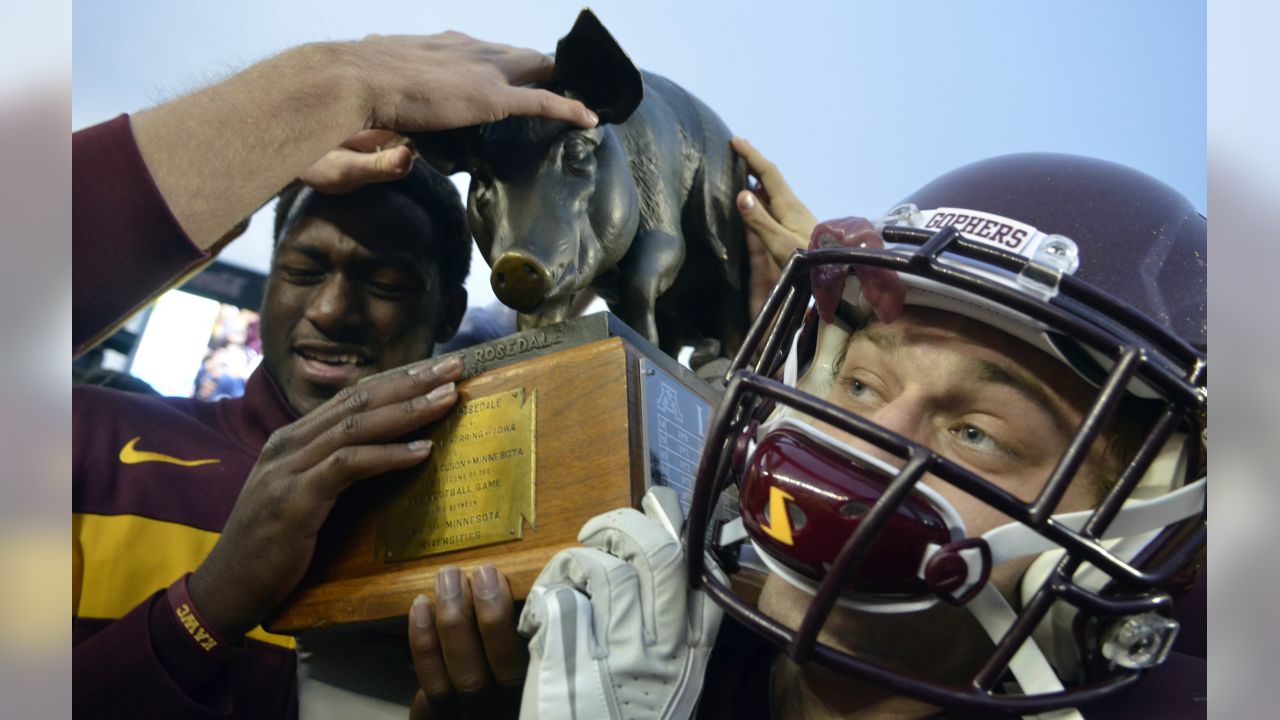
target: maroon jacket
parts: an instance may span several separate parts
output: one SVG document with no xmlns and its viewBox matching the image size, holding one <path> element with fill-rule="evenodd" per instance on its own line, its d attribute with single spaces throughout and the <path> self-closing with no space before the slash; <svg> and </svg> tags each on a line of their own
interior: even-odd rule
<svg viewBox="0 0 1280 720">
<path fill-rule="evenodd" d="M 164 201 L 146 167 L 132 135 L 126 114 L 73 134 L 73 350 L 79 350 L 84 343 L 146 301 L 156 291 L 209 256 L 189 240 Z"/>
<path fill-rule="evenodd" d="M 136 395 L 91 386 L 73 390 L 73 700 L 76 717 L 297 717 L 293 640 L 254 630 L 243 646 L 221 654 L 206 650 L 193 630 L 179 589 L 169 587 L 200 564 L 217 538 L 267 437 L 296 417 L 264 368 L 250 377 L 244 397 L 214 403 Z M 165 205 L 141 159 L 125 116 L 73 135 L 73 347 L 77 347 L 148 298 L 157 289 L 206 257 L 185 235 Z"/>
</svg>

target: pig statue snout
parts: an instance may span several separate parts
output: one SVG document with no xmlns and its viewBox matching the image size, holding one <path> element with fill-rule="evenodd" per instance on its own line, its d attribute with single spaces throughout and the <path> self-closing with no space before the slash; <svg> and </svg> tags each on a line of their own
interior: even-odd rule
<svg viewBox="0 0 1280 720">
<path fill-rule="evenodd" d="M 491 284 L 495 294 L 502 303 L 522 313 L 533 313 L 546 298 L 552 287 L 552 280 L 550 272 L 544 264 L 527 254 L 516 250 L 508 250 L 501 255 L 492 267 Z"/>
</svg>

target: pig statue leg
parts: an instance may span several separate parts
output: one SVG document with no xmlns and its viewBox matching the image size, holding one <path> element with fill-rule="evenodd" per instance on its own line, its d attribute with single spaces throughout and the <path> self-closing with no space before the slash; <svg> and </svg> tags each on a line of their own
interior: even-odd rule
<svg viewBox="0 0 1280 720">
<path fill-rule="evenodd" d="M 673 283 L 684 259 L 684 243 L 678 236 L 660 229 L 650 229 L 639 232 L 622 265 L 623 286 L 621 295 L 622 319 L 634 329 L 667 353 L 673 356 L 679 351 L 680 347 L 666 347 L 678 342 L 677 338 L 666 339 L 666 344 L 660 341 L 655 319 L 655 302 Z"/>
</svg>

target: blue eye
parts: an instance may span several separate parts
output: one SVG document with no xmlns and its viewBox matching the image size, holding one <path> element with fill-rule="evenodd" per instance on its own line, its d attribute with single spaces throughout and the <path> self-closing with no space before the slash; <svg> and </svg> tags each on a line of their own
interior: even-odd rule
<svg viewBox="0 0 1280 720">
<path fill-rule="evenodd" d="M 955 432 L 961 441 L 976 448 L 986 451 L 997 451 L 1002 448 L 994 439 L 981 429 L 971 424 L 965 424 Z"/>
<path fill-rule="evenodd" d="M 851 376 L 839 378 L 838 382 L 845 388 L 846 397 L 853 401 L 855 401 L 861 405 L 872 404 L 880 401 L 880 394 L 868 383 Z"/>
</svg>

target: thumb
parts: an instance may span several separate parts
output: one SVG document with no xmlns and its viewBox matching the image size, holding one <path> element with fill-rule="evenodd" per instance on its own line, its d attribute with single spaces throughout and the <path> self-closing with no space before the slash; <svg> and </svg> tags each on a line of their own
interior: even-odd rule
<svg viewBox="0 0 1280 720">
<path fill-rule="evenodd" d="M 806 239 L 799 238 L 776 220 L 759 200 L 756 195 L 749 190 L 741 190 L 737 197 L 737 207 L 748 229 L 759 237 L 776 263 L 782 267 L 795 249 L 804 249 Z"/>
<path fill-rule="evenodd" d="M 679 542 L 683 529 L 683 511 L 680 505 L 678 495 L 673 488 L 655 485 L 647 491 L 642 500 L 642 507 L 646 516 L 661 526 L 675 541 Z"/>
<path fill-rule="evenodd" d="M 411 150 L 408 146 L 403 145 L 373 152 L 358 152 L 347 155 L 346 160 L 350 165 L 347 171 L 352 181 L 364 181 L 359 184 L 397 180 L 406 176 L 411 168 L 413 159 Z"/>
<path fill-rule="evenodd" d="M 405 177 L 412 168 L 412 152 L 406 145 L 373 152 L 364 152 L 347 148 L 338 148 L 329 152 L 299 176 L 302 181 L 321 193 L 338 194 L 350 192 L 370 183 L 393 181 Z"/>
<path fill-rule="evenodd" d="M 371 152 L 400 145 L 406 145 L 409 139 L 392 131 L 380 129 L 367 129 L 358 132 L 342 143 L 342 147 L 363 152 Z"/>
<path fill-rule="evenodd" d="M 452 688 L 436 628 L 433 608 L 428 598 L 423 594 L 416 598 L 411 606 L 408 619 L 409 642 L 413 667 L 417 676 L 426 701 L 423 712 L 429 712 L 430 698 L 440 698 L 448 696 Z"/>
</svg>

